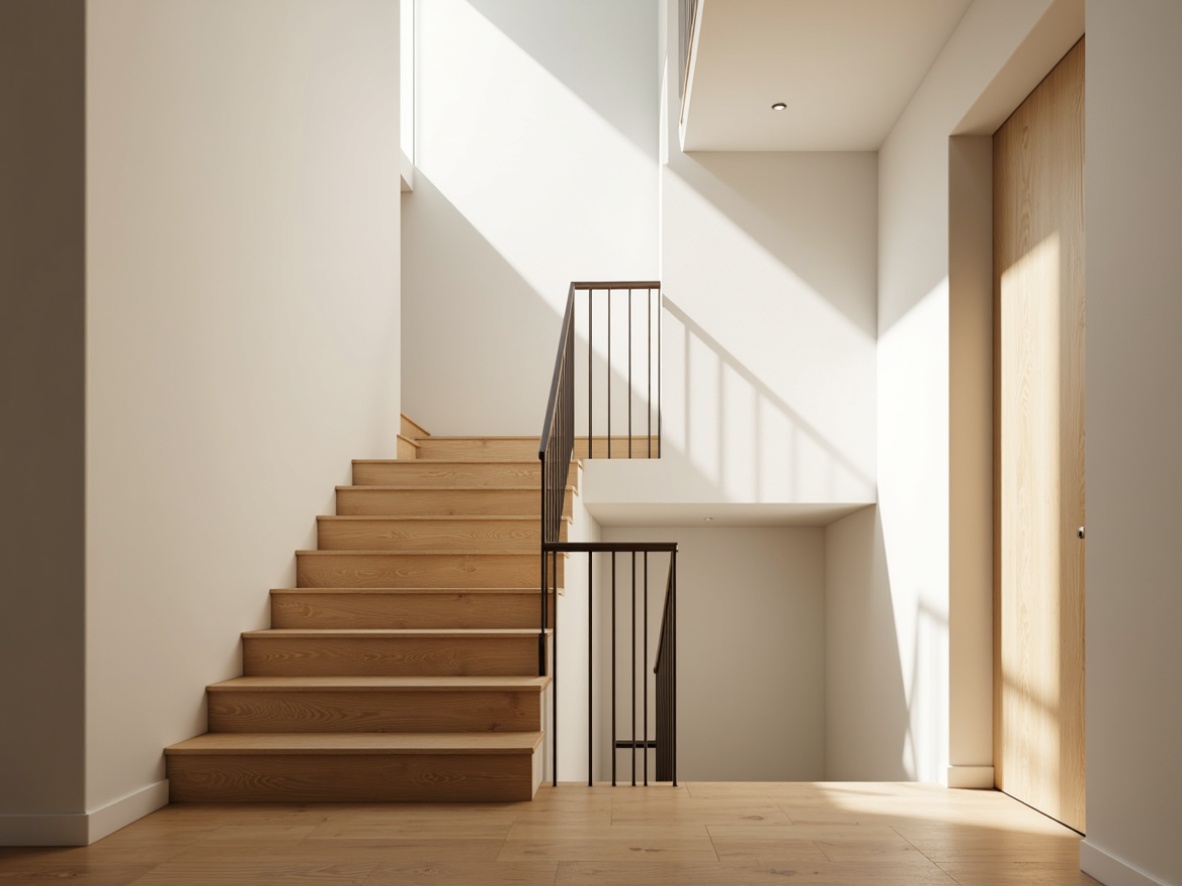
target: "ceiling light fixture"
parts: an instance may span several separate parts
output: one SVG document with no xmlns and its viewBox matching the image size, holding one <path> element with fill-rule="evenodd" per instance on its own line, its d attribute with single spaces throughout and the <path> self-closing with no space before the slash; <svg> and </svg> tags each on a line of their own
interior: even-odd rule
<svg viewBox="0 0 1182 886">
<path fill-rule="evenodd" d="M 787 107 L 786 103 L 782 102 L 777 102 L 771 105 L 772 110 L 777 111 L 784 111 Z"/>
</svg>

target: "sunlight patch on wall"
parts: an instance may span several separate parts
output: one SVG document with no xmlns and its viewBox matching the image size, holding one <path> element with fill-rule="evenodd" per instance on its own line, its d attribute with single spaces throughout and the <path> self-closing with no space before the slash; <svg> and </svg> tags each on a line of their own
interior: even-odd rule
<svg viewBox="0 0 1182 886">
<path fill-rule="evenodd" d="M 655 271 L 655 198 L 649 215 L 635 212 L 637 188 L 656 193 L 654 161 L 544 67 L 463 0 L 439 0 L 419 8 L 418 167 L 486 240 L 544 299 L 560 311 L 571 279 L 609 279 Z M 614 65 L 609 51 L 596 64 Z M 608 263 L 597 258 L 607 253 L 614 257 Z"/>
</svg>

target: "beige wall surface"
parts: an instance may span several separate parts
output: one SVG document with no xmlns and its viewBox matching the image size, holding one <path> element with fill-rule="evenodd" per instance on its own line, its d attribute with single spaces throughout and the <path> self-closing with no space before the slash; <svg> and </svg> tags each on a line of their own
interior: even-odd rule
<svg viewBox="0 0 1182 886">
<path fill-rule="evenodd" d="M 235 2 L 102 0 L 87 9 L 87 563 L 87 808 L 96 812 L 135 799 L 165 775 L 161 747 L 205 730 L 204 685 L 240 673 L 238 632 L 267 625 L 267 590 L 294 582 L 293 549 L 314 546 L 314 517 L 332 510 L 334 484 L 348 481 L 351 457 L 393 457 L 399 409 L 399 6 L 382 0 L 239 0 Z"/>
<path fill-rule="evenodd" d="M 0 844 L 39 841 L 37 829 L 25 816 L 73 816 L 83 811 L 84 617 L 84 337 L 85 65 L 83 0 L 13 0 L 0 4 L 0 410 L 0 486 L 4 491 L 0 549 L 5 574 L 0 594 Z"/>
<path fill-rule="evenodd" d="M 1176 89 L 1182 77 L 1182 7 L 1171 0 L 1088 0 L 1085 192 L 1087 201 L 1087 329 L 1086 410 L 1088 523 L 1087 530 L 1087 837 L 1081 848 L 1081 867 L 1110 886 L 1182 883 L 1182 849 L 1176 827 L 1182 819 L 1182 642 L 1182 601 L 1177 562 L 1182 494 L 1182 404 L 1176 392 L 1182 373 L 1182 265 L 1178 245 L 1182 236 L 1182 178 L 1178 169 L 1177 145 L 1182 136 L 1182 113 Z"/>
</svg>

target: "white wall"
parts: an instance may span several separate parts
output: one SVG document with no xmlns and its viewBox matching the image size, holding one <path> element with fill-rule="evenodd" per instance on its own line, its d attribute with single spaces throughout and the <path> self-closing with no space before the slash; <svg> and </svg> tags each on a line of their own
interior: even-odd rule
<svg viewBox="0 0 1182 886">
<path fill-rule="evenodd" d="M 678 143 L 677 7 L 666 3 L 666 45 L 671 48 L 663 90 L 661 193 L 661 278 L 666 292 L 663 449 L 661 469 L 628 478 L 634 498 L 672 496 L 676 501 L 811 502 L 873 502 L 875 469 L 876 168 L 874 154 L 682 153 Z"/>
<path fill-rule="evenodd" d="M 85 305 L 83 208 L 85 201 L 85 6 L 81 0 L 48 4 L 40 0 L 0 3 L 0 224 L 0 482 L 5 503 L 0 515 L 0 558 L 5 570 L 0 596 L 0 779 L 0 845 L 40 843 L 63 831 L 79 835 L 78 818 L 84 806 L 84 551 Z"/>
<path fill-rule="evenodd" d="M 824 530 L 814 527 L 602 527 L 603 541 L 677 541 L 678 779 L 704 781 L 813 781 L 825 778 Z M 666 570 L 654 554 L 650 570 L 650 628 L 654 638 L 659 631 Z M 618 699 L 618 737 L 632 736 L 627 697 Z M 620 584 L 620 635 L 626 644 L 625 608 L 629 586 Z M 619 753 L 619 778 L 631 781 L 630 755 Z M 610 660 L 604 659 L 598 671 L 601 682 L 610 680 Z M 620 559 L 619 580 L 624 582 L 631 565 Z M 607 699 L 603 699 L 602 722 L 611 717 Z M 629 685 L 620 674 L 621 694 Z M 609 767 L 599 777 L 610 778 Z"/>
<path fill-rule="evenodd" d="M 657 269 L 657 142 L 656 7 L 634 0 L 434 0 L 417 6 L 415 186 L 403 199 L 403 390 L 405 411 L 435 434 L 463 433 L 528 435 L 540 433 L 567 287 L 572 280 L 654 280 Z"/>
<path fill-rule="evenodd" d="M 1179 681 L 1182 671 L 1182 605 L 1176 555 L 1180 530 L 1182 408 L 1175 389 L 1182 374 L 1182 266 L 1177 248 L 1182 227 L 1182 178 L 1178 171 L 1176 144 L 1182 136 L 1182 113 L 1175 95 L 1182 68 L 1177 46 L 1182 36 L 1182 7 L 1170 0 L 1088 0 L 1086 145 L 1088 349 L 1086 387 L 1087 487 L 1087 838 L 1081 849 L 1081 867 L 1110 886 L 1144 886 L 1151 883 L 1182 884 L 1182 848 L 1175 833 L 1182 818 L 1182 708 Z"/>
<path fill-rule="evenodd" d="M 331 511 L 334 484 L 348 481 L 350 458 L 393 456 L 399 408 L 398 5 L 380 0 L 239 0 L 233 3 L 102 0 L 87 9 L 87 626 L 87 809 L 117 827 L 160 796 L 164 746 L 205 731 L 204 685 L 240 673 L 239 632 L 268 625 L 268 589 L 293 583 L 294 549 L 314 546 L 314 516 Z"/>
<path fill-rule="evenodd" d="M 988 587 L 958 559 L 956 577 L 972 585 L 951 589 L 950 543 L 956 542 L 958 557 L 988 563 L 987 536 L 981 529 L 981 486 L 958 472 L 981 469 L 980 446 L 968 460 L 954 462 L 952 453 L 972 454 L 973 447 L 954 449 L 950 401 L 967 395 L 980 403 L 981 391 L 971 389 L 982 368 L 950 363 L 950 336 L 965 329 L 964 317 L 955 316 L 950 305 L 950 135 L 991 133 L 1082 33 L 1082 7 L 1078 0 L 979 0 L 970 7 L 879 152 L 878 351 L 877 469 L 879 512 L 885 554 L 877 580 L 863 584 L 867 607 L 885 580 L 890 590 L 898 646 L 854 676 L 866 692 L 894 692 L 898 662 L 903 664 L 910 741 L 902 763 L 910 776 L 924 780 L 956 779 L 947 766 L 980 767 L 989 739 L 988 657 L 980 652 L 955 672 L 956 684 L 950 682 L 949 632 L 978 636 L 977 650 L 992 629 L 981 601 Z M 974 708 L 972 734 L 958 734 L 954 757 L 950 755 L 949 695 Z M 970 624 L 950 625 L 950 600 L 956 598 Z M 849 729 L 867 734 L 873 720 L 847 723 Z M 867 744 L 859 766 L 871 767 L 874 751 Z M 970 417 L 984 433 L 979 414 Z"/>
</svg>

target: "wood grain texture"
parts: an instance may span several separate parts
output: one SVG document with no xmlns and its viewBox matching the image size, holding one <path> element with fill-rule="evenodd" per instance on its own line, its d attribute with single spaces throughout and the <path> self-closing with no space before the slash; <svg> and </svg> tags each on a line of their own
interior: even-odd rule
<svg viewBox="0 0 1182 886">
<path fill-rule="evenodd" d="M 540 621 L 540 593 L 535 587 L 515 589 L 476 588 L 459 591 L 452 589 L 366 589 L 344 588 L 307 589 L 276 589 L 271 592 L 272 627 L 280 628 L 536 628 Z M 554 609 L 552 602 L 548 609 L 552 626 Z"/>
<path fill-rule="evenodd" d="M 400 414 L 400 434 L 412 440 L 418 440 L 422 438 L 430 436 L 429 432 L 412 419 L 404 414 Z"/>
<path fill-rule="evenodd" d="M 352 465 L 352 481 L 355 486 L 442 487 L 515 487 L 536 486 L 540 481 L 540 463 L 536 458 L 532 460 L 472 462 L 468 461 L 420 460 L 353 460 Z"/>
<path fill-rule="evenodd" d="M 326 587 L 381 588 L 414 587 L 434 587 L 456 589 L 494 587 L 538 588 L 540 578 L 539 554 L 482 552 L 464 554 L 450 553 L 376 551 L 297 551 L 297 586 L 305 588 Z M 562 585 L 565 556 L 559 556 L 556 583 Z"/>
<path fill-rule="evenodd" d="M 1085 826 L 1084 657 L 1084 544 L 1075 533 L 1084 523 L 1084 300 L 1085 285 L 1083 159 L 1085 43 L 1081 40 L 994 135 L 996 442 L 995 770 L 998 787 L 1082 832 Z"/>
<path fill-rule="evenodd" d="M 677 789 L 542 784 L 532 802 L 483 804 L 405 803 L 174 803 L 89 847 L 70 849 L 0 849 L 0 869 L 7 877 L 99 883 L 203 883 L 318 882 L 322 876 L 341 882 L 411 886 L 418 884 L 633 884 L 679 886 L 804 883 L 813 886 L 922 886 L 926 884 L 977 886 L 1097 886 L 1078 870 L 1079 836 L 998 791 L 952 791 L 917 784 L 764 784 L 688 783 Z M 563 847 L 539 859 L 521 851 L 527 843 Z M 838 826 L 796 828 L 798 815 L 803 822 L 843 822 Z M 674 840 L 695 854 L 710 846 L 714 855 L 682 856 Z M 899 852 L 898 837 L 904 838 L 917 852 Z M 775 808 L 781 816 L 765 827 Z M 830 860 L 860 856 L 873 860 Z M 311 769 L 321 760 L 307 757 Z"/>
<path fill-rule="evenodd" d="M 250 676 L 526 676 L 536 674 L 538 665 L 538 638 L 536 630 L 487 631 L 325 630 L 281 630 L 247 632 L 243 636 L 243 672 Z"/>
<path fill-rule="evenodd" d="M 536 485 L 510 488 L 465 487 L 429 488 L 374 486 L 343 486 L 336 489 L 336 511 L 338 515 L 411 516 L 532 516 L 540 519 L 540 488 Z M 570 516 L 573 488 L 568 487 L 563 515 Z"/>
<path fill-rule="evenodd" d="M 277 755 L 341 755 L 420 754 L 439 755 L 471 753 L 529 755 L 540 746 L 543 736 L 541 732 L 518 733 L 437 733 L 407 734 L 375 733 L 345 734 L 268 733 L 246 734 L 208 733 L 165 748 L 165 755 L 207 755 L 253 753 Z"/>
<path fill-rule="evenodd" d="M 396 453 L 398 459 L 413 461 L 418 457 L 419 447 L 417 442 L 400 434 L 397 437 L 397 444 Z"/>
<path fill-rule="evenodd" d="M 209 728 L 211 732 L 411 732 L 526 732 L 542 730 L 540 687 L 526 683 L 488 682 L 483 686 L 470 682 L 477 678 L 443 678 L 416 686 L 411 678 L 354 678 L 335 684 L 323 678 L 303 678 L 294 683 L 281 684 L 282 678 L 244 678 L 208 687 Z"/>
<path fill-rule="evenodd" d="M 174 802 L 236 802 L 248 797 L 251 802 L 409 802 L 437 801 L 456 802 L 522 801 L 531 800 L 538 784 L 533 777 L 532 755 L 490 755 L 477 752 L 463 755 L 409 755 L 279 756 L 257 755 L 177 756 L 168 758 L 167 771 Z"/>
<path fill-rule="evenodd" d="M 321 550 L 476 551 L 539 552 L 541 539 L 540 520 L 536 517 L 435 517 L 321 516 L 317 519 L 317 547 Z M 562 527 L 562 539 L 566 538 L 566 520 Z"/>
</svg>

